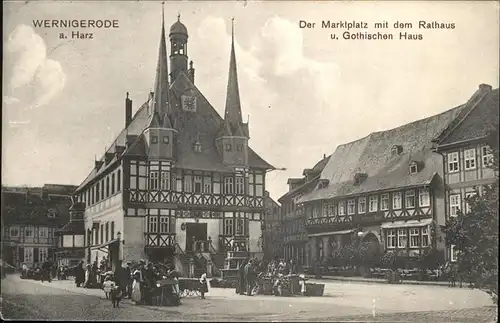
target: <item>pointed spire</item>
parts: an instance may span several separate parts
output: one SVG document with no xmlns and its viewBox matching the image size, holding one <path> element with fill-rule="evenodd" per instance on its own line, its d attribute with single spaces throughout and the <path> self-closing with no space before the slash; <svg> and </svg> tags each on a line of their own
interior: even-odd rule
<svg viewBox="0 0 500 323">
<path fill-rule="evenodd" d="M 231 50 L 228 83 L 227 88 L 227 93 L 225 111 L 224 120 L 229 123 L 231 127 L 238 128 L 240 123 L 242 123 L 241 107 L 240 100 L 238 83 L 236 61 L 235 55 L 234 40 L 234 18 L 232 18 L 232 32 L 231 39 L 232 37 Z"/>
<path fill-rule="evenodd" d="M 166 40 L 164 20 L 164 2 L 162 2 L 162 15 L 161 36 L 159 48 L 158 60 L 152 104 L 152 116 L 150 119 L 150 127 L 152 127 L 152 122 L 157 127 L 161 126 L 165 117 L 169 112 L 169 84 L 168 79 L 169 75 L 168 70 L 168 65 L 166 45 Z"/>
</svg>

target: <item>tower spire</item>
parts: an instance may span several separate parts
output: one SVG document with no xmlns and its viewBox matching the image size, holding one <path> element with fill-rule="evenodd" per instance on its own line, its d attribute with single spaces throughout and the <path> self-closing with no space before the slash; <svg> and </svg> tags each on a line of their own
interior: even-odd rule
<svg viewBox="0 0 500 323">
<path fill-rule="evenodd" d="M 224 120 L 230 127 L 234 131 L 241 127 L 242 120 L 241 109 L 237 71 L 234 42 L 234 18 L 232 18 L 231 41 L 231 48 L 230 61 L 226 100 Z"/>
<path fill-rule="evenodd" d="M 170 127 L 167 115 L 169 112 L 169 85 L 168 76 L 169 78 L 166 45 L 166 40 L 164 20 L 164 2 L 162 2 L 162 12 L 161 35 L 159 49 L 158 60 L 156 72 L 155 85 L 153 97 L 153 106 L 150 126 L 162 126 L 165 119 L 169 126 Z"/>
</svg>

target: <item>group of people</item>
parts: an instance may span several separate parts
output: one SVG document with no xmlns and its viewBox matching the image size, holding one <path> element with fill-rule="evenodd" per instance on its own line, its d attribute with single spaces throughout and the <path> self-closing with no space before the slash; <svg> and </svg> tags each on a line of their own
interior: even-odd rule
<svg viewBox="0 0 500 323">
<path fill-rule="evenodd" d="M 47 281 L 51 282 L 52 278 L 56 276 L 57 266 L 52 262 L 51 258 L 46 259 L 41 265 L 37 263 L 33 268 L 29 268 L 25 262 L 22 266 L 21 273 L 21 278 L 32 278 L 43 281 L 47 280 Z"/>
<path fill-rule="evenodd" d="M 278 295 L 282 295 L 285 288 L 290 288 L 290 275 L 298 275 L 298 268 L 295 262 L 292 260 L 288 262 L 283 259 L 275 259 L 267 263 L 264 261 L 260 261 L 257 259 L 251 259 L 242 262 L 239 268 L 238 279 L 236 290 L 236 294 L 251 296 L 255 293 L 258 294 L 264 291 L 260 290 L 262 281 L 267 280 L 272 282 L 273 290 L 273 294 Z M 303 293 L 305 289 L 305 275 L 299 275 L 299 282 Z"/>
</svg>

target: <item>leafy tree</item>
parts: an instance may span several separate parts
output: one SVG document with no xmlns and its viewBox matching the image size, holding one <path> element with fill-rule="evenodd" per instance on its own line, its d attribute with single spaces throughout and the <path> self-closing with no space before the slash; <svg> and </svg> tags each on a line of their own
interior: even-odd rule
<svg viewBox="0 0 500 323">
<path fill-rule="evenodd" d="M 459 272 L 465 280 L 471 283 L 474 287 L 485 289 L 497 300 L 498 290 L 498 234 L 499 230 L 498 213 L 498 188 L 499 184 L 498 177 L 498 155 L 499 151 L 498 146 L 498 127 L 497 131 L 490 136 L 489 141 L 493 156 L 493 166 L 496 176 L 496 180 L 494 184 L 485 186 L 482 195 L 476 194 L 476 195 L 466 199 L 470 209 L 468 213 L 459 212 L 457 217 L 451 218 L 447 221 L 445 231 L 447 245 L 453 244 L 458 253 L 458 259 L 457 264 Z"/>
</svg>

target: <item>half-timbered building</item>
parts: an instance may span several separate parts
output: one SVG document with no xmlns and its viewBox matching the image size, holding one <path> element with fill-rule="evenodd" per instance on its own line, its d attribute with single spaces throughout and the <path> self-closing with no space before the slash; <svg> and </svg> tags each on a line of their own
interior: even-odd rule
<svg viewBox="0 0 500 323">
<path fill-rule="evenodd" d="M 1 236 L 2 248 L 2 259 L 8 263 L 18 268 L 25 264 L 29 267 L 39 266 L 47 259 L 55 260 L 57 247 L 55 232 L 69 220 L 69 209 L 72 203 L 72 195 L 77 186 L 67 185 L 47 184 L 42 187 L 2 187 L 2 232 Z"/>
<path fill-rule="evenodd" d="M 372 133 L 364 138 L 338 146 L 323 170 L 314 189 L 299 200 L 305 209 L 307 217 L 306 227 L 309 239 L 308 256 L 313 261 L 324 261 L 336 249 L 351 242 L 353 237 L 376 244 L 383 250 L 393 250 L 401 255 L 409 257 L 416 256 L 424 249 L 432 245 L 444 254 L 445 247 L 440 228 L 445 225 L 445 200 L 444 163 L 442 156 L 435 151 L 434 139 L 438 137 L 460 118 L 464 113 L 475 105 L 478 97 L 483 95 L 484 87 L 480 87 L 468 102 L 460 106 L 431 117 L 420 120 L 389 130 Z"/>
<path fill-rule="evenodd" d="M 289 191 L 277 200 L 282 204 L 283 219 L 281 227 L 281 232 L 283 244 L 283 249 L 282 254 L 286 261 L 293 259 L 297 265 L 303 267 L 310 266 L 306 254 L 306 248 L 308 240 L 306 228 L 306 221 L 303 203 L 297 203 L 298 199 L 315 188 L 320 178 L 320 174 L 327 163 L 330 157 L 325 155 L 312 169 L 304 169 L 302 178 L 289 178 L 287 183 Z"/>
<path fill-rule="evenodd" d="M 170 56 L 167 55 L 167 40 L 162 20 L 158 59 L 154 91 L 132 117 L 132 100 L 127 96 L 125 103 L 125 127 L 101 159 L 97 160 L 91 172 L 78 188 L 79 201 L 85 203 L 85 222 L 87 253 L 87 261 L 93 262 L 105 256 L 112 261 L 119 259 L 128 260 L 176 261 L 179 270 L 187 272 L 187 263 L 205 264 L 212 261 L 220 269 L 227 251 L 238 251 L 242 257 L 263 252 L 259 242 L 262 232 L 261 224 L 264 210 L 265 175 L 273 167 L 256 154 L 248 145 L 250 137 L 248 123 L 243 123 L 238 83 L 234 36 L 231 44 L 229 74 L 224 119 L 220 116 L 195 85 L 193 62 L 188 63 L 188 30 L 179 18 L 170 28 Z M 235 262 L 227 261 L 226 265 L 236 266 Z"/>
<path fill-rule="evenodd" d="M 492 167 L 492 159 L 493 155 L 487 141 L 488 136 L 496 129 L 499 123 L 499 89 L 492 90 L 492 86 L 481 84 L 478 92 L 467 106 L 450 126 L 439 136 L 435 140 L 438 153 L 442 154 L 444 161 L 444 179 L 446 187 L 445 195 L 446 209 L 446 218 L 456 217 L 459 211 L 469 213 L 467 198 L 482 192 L 485 185 L 489 185 L 495 182 L 497 176 Z M 454 263 L 457 259 L 457 255 L 454 245 L 449 245 L 446 250 L 447 259 Z"/>
</svg>

